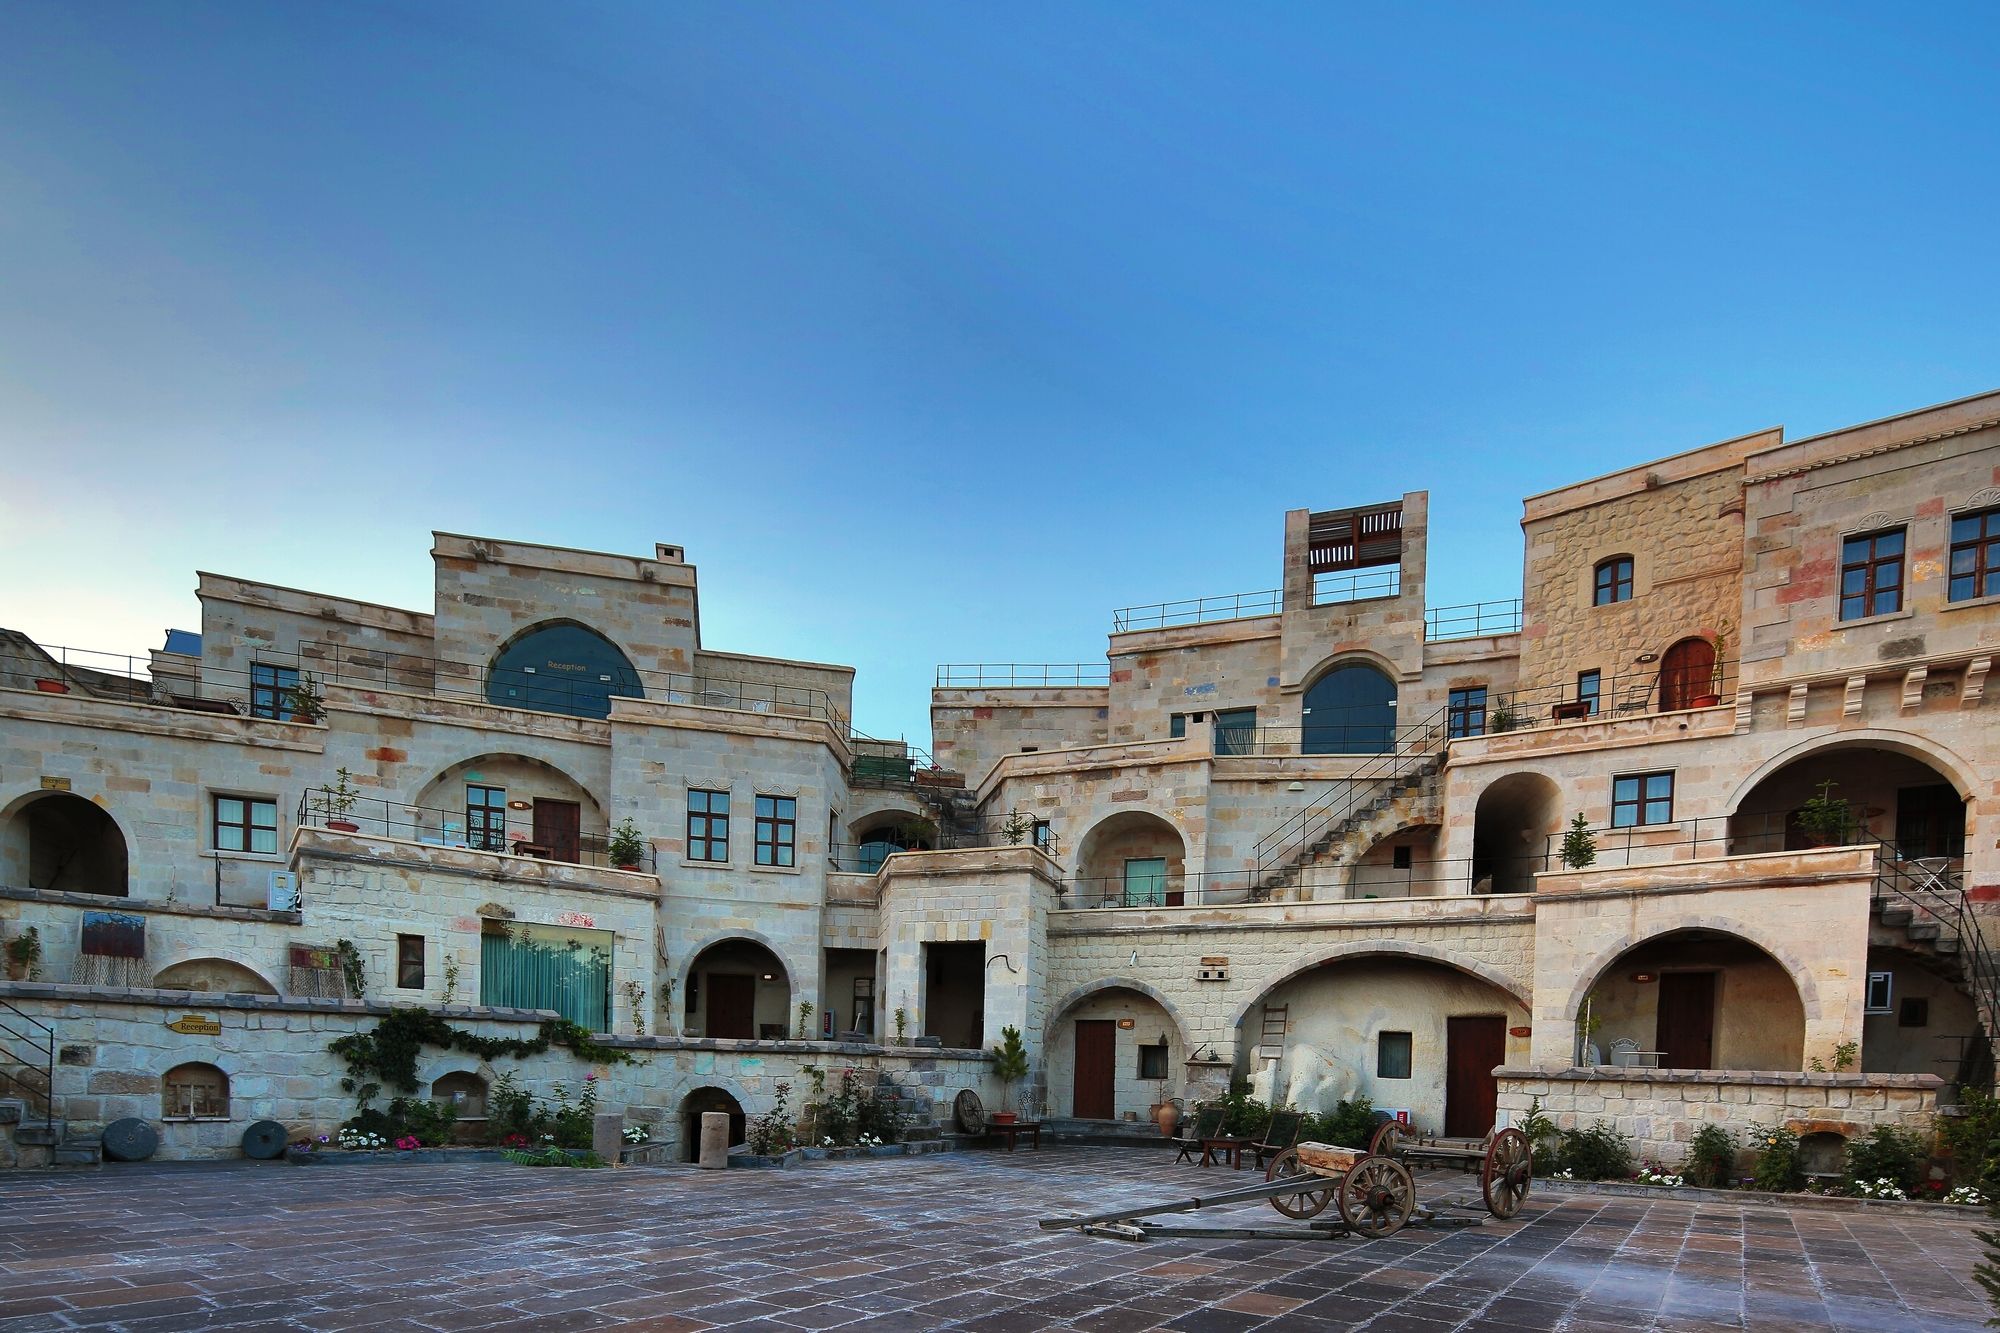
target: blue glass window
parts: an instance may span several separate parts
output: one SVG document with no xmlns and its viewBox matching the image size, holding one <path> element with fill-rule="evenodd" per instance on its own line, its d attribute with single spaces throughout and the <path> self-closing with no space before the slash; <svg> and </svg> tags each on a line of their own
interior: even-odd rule
<svg viewBox="0 0 2000 1333">
<path fill-rule="evenodd" d="M 1358 663 L 1337 667 L 1321 677 L 1307 690 L 1302 711 L 1301 753 L 1308 754 L 1383 754 L 1393 748 L 1396 722 L 1396 693 L 1394 681 L 1375 667 Z"/>
<path fill-rule="evenodd" d="M 565 623 L 545 626 L 522 635 L 498 654 L 489 673 L 486 697 L 493 704 L 536 711 L 599 718 L 608 717 L 611 697 L 644 698 L 644 692 L 636 672 L 624 654 L 605 637 L 579 625 Z"/>
</svg>

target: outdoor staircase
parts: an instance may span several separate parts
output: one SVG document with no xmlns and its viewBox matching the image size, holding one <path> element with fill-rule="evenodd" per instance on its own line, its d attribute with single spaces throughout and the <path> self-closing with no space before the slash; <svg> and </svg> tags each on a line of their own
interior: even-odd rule
<svg viewBox="0 0 2000 1333">
<path fill-rule="evenodd" d="M 1441 774 L 1445 760 L 1446 713 L 1442 711 L 1399 733 L 1390 749 L 1357 770 L 1353 776 L 1329 788 L 1259 843 L 1251 896 L 1255 901 L 1309 899 L 1322 890 L 1340 888 L 1344 872 L 1384 837 L 1411 825 L 1436 822 L 1441 816 Z"/>
<path fill-rule="evenodd" d="M 879 1074 L 874 1094 L 878 1102 L 892 1103 L 900 1107 L 904 1115 L 904 1123 L 899 1138 L 907 1152 L 921 1154 L 949 1151 L 955 1146 L 936 1121 L 936 1104 L 932 1099 L 896 1082 L 888 1072 Z"/>
<path fill-rule="evenodd" d="M 1870 946 L 1897 948 L 1925 960 L 1941 976 L 1966 990 L 1973 1000 L 1980 1027 L 1979 1035 L 1970 1034 L 1961 1060 L 1960 1081 L 1982 1083 L 1991 1079 L 1996 1059 L 1995 1035 L 2000 1033 L 2000 961 L 1986 943 L 1957 871 L 1945 860 L 1904 860 L 1892 844 L 1877 840 L 1877 877 L 1870 903 Z"/>
</svg>

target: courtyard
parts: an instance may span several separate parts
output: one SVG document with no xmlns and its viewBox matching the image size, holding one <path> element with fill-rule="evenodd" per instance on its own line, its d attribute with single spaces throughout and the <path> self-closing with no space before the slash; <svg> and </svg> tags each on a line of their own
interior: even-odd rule
<svg viewBox="0 0 2000 1333">
<path fill-rule="evenodd" d="M 1525 1329 L 1977 1329 L 1989 1313 L 1970 1276 L 1979 1244 L 1963 1220 L 1889 1211 L 1809 1211 L 1537 1191 L 1517 1220 L 1441 1232 L 1413 1229 L 1380 1241 L 1157 1240 L 1141 1244 L 1037 1230 L 1035 1219 L 1221 1189 L 1254 1177 L 1170 1164 L 1159 1150 L 1063 1148 L 810 1165 L 793 1171 L 704 1173 L 687 1167 L 576 1171 L 479 1164 L 420 1166 L 153 1165 L 0 1177 L 0 1329 L 574 1329 L 624 1324 L 647 1329 L 1086 1330 L 1368 1329 L 1393 1333 Z M 1425 1201 L 1473 1197 L 1467 1175 L 1420 1175 Z M 1201 1213 L 1201 1224 L 1281 1225 L 1267 1206 Z"/>
</svg>

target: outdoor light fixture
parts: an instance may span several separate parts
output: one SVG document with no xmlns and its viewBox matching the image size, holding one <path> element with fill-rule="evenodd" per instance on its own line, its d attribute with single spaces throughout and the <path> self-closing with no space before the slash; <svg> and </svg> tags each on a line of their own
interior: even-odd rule
<svg viewBox="0 0 2000 1333">
<path fill-rule="evenodd" d="M 1658 660 L 1658 654 L 1651 652 L 1647 652 L 1641 654 L 1634 659 L 1636 663 L 1643 664 L 1651 663 Z"/>
<path fill-rule="evenodd" d="M 761 979 L 765 981 L 770 981 L 774 980 L 774 974 L 768 973 L 763 974 Z"/>
<path fill-rule="evenodd" d="M 1654 982 L 1657 979 L 1655 974 L 1648 972 L 1639 972 L 1631 974 L 1630 978 L 1633 982 L 1642 984 Z"/>
<path fill-rule="evenodd" d="M 512 810 L 527 810 L 531 808 L 531 802 L 524 799 L 514 799 L 507 803 L 508 808 Z"/>
<path fill-rule="evenodd" d="M 1131 952 L 1130 961 L 1130 965 L 1136 966 L 1139 961 L 1138 951 L 1135 949 Z"/>
<path fill-rule="evenodd" d="M 1304 785 L 1302 781 L 1295 781 L 1288 785 L 1288 791 L 1296 792 L 1300 792 L 1304 791 Z"/>
</svg>

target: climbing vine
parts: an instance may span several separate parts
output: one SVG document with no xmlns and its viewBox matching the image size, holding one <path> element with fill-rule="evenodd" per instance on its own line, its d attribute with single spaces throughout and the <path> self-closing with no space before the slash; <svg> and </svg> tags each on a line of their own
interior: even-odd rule
<svg viewBox="0 0 2000 1333">
<path fill-rule="evenodd" d="M 370 1032 L 349 1034 L 329 1043 L 329 1050 L 343 1058 L 349 1070 L 341 1085 L 364 1108 L 386 1086 L 405 1094 L 418 1091 L 417 1060 L 422 1047 L 431 1046 L 464 1052 L 489 1060 L 498 1056 L 526 1057 L 545 1053 L 553 1046 L 565 1047 L 580 1060 L 604 1065 L 636 1063 L 628 1052 L 595 1042 L 587 1028 L 567 1019 L 544 1020 L 536 1038 L 487 1037 L 457 1029 L 427 1010 L 408 1008 L 394 1010 Z"/>
</svg>

